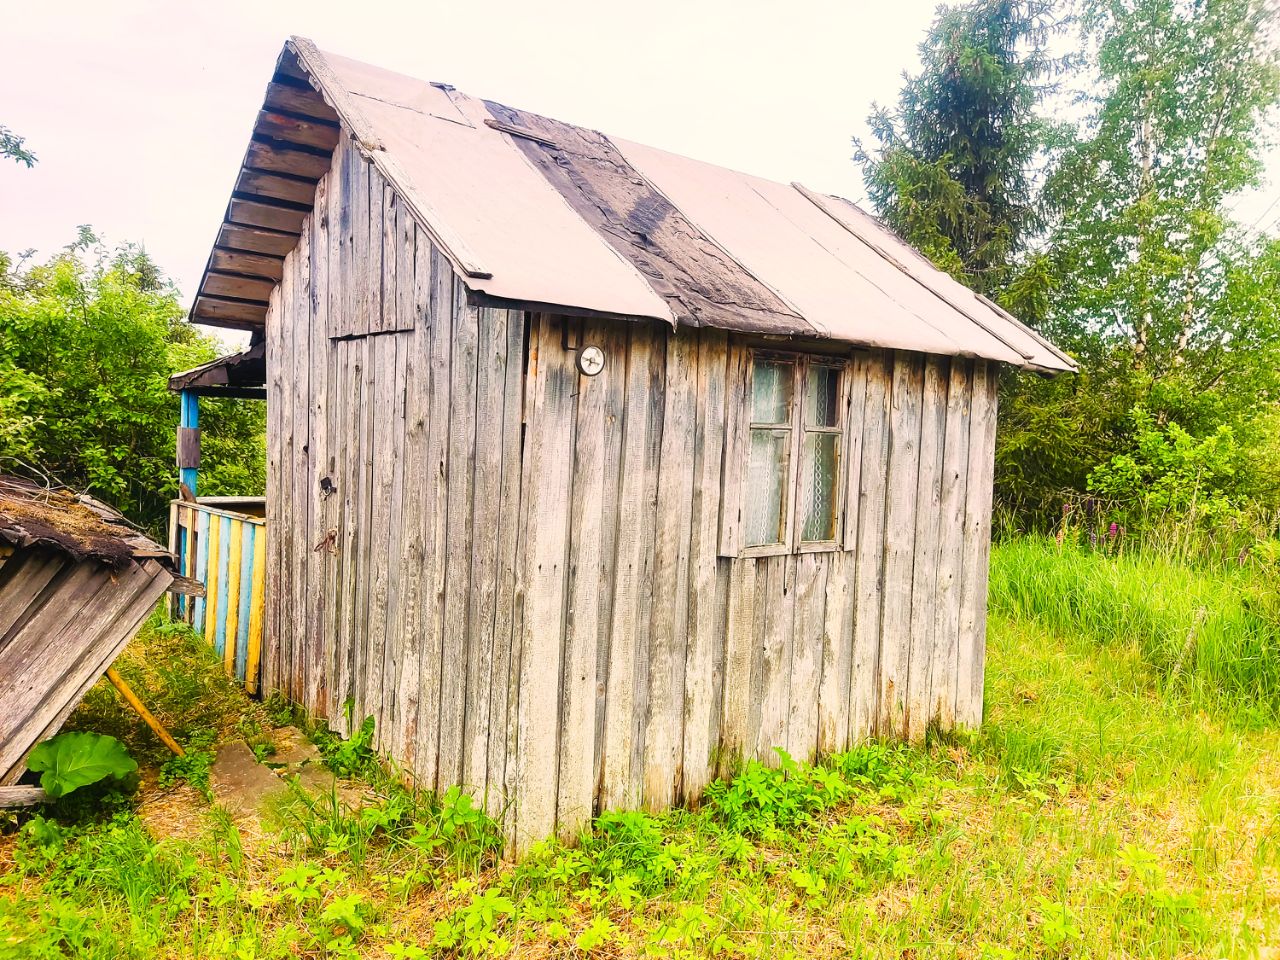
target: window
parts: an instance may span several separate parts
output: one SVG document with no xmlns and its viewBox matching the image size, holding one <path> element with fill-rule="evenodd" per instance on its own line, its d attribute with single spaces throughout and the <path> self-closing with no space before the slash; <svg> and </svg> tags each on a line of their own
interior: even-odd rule
<svg viewBox="0 0 1280 960">
<path fill-rule="evenodd" d="M 749 418 L 741 456 L 746 460 L 734 515 L 741 518 L 735 541 L 744 553 L 762 554 L 835 548 L 839 533 L 841 488 L 840 474 L 843 428 L 843 360 L 756 351 L 749 358 L 742 415 Z"/>
</svg>

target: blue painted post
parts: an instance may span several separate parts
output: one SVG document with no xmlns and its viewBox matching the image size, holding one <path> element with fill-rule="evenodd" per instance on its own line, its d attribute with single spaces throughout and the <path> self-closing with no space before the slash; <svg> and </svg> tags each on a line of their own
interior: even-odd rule
<svg viewBox="0 0 1280 960">
<path fill-rule="evenodd" d="M 180 393 L 181 402 L 180 427 L 193 429 L 198 429 L 199 425 L 198 404 L 198 395 L 185 390 Z M 180 481 L 187 485 L 193 495 L 197 495 L 197 488 L 198 466 L 181 466 L 180 471 Z"/>
</svg>

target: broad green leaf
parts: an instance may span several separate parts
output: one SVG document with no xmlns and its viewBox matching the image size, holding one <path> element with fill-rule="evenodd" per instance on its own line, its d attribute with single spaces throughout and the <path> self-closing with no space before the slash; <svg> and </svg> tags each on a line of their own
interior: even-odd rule
<svg viewBox="0 0 1280 960">
<path fill-rule="evenodd" d="M 109 776 L 121 777 L 136 770 L 137 765 L 120 742 L 113 737 L 86 732 L 65 732 L 39 744 L 32 752 L 28 760 L 28 768 L 41 774 L 41 786 L 50 798 L 58 798 L 79 788 L 99 781 Z"/>
</svg>

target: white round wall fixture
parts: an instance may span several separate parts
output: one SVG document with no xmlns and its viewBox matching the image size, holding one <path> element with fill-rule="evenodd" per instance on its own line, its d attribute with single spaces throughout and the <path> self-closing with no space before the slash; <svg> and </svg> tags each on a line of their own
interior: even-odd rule
<svg viewBox="0 0 1280 960">
<path fill-rule="evenodd" d="M 594 376 L 603 371 L 605 364 L 605 353 L 599 346 L 586 346 L 578 352 L 576 364 L 581 374 L 588 376 Z"/>
</svg>

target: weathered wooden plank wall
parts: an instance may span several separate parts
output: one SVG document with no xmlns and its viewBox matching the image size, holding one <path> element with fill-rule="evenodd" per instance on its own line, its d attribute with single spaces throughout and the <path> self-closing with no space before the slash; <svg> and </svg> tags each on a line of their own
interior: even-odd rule
<svg viewBox="0 0 1280 960">
<path fill-rule="evenodd" d="M 355 724 L 372 715 L 379 747 L 399 759 L 423 785 L 436 789 L 464 781 L 482 795 L 493 782 L 491 809 L 502 809 L 508 775 L 508 714 L 515 662 L 511 655 L 519 497 L 525 313 L 472 307 L 452 268 L 344 134 L 332 168 L 317 188 L 317 203 L 272 299 L 266 331 L 268 364 L 267 621 L 271 635 L 262 681 L 349 734 L 348 705 Z"/>
<path fill-rule="evenodd" d="M 267 329 L 269 410 L 267 617 L 272 639 L 264 680 L 345 731 L 347 702 L 356 721 L 373 715 L 380 745 L 428 788 L 465 784 L 505 819 L 516 850 L 555 831 L 570 836 L 600 807 L 662 807 L 694 796 L 742 755 L 776 763 L 775 745 L 801 757 L 837 750 L 868 736 L 921 737 L 929 725 L 980 721 L 995 392 L 994 364 L 882 351 L 856 352 L 848 365 L 842 550 L 760 558 L 723 558 L 724 458 L 744 448 L 737 418 L 743 352 L 721 331 L 619 321 L 578 320 L 477 307 L 438 250 L 345 136 L 271 304 Z M 593 379 L 579 375 L 569 343 L 581 339 L 606 349 L 607 369 Z"/>
</svg>

